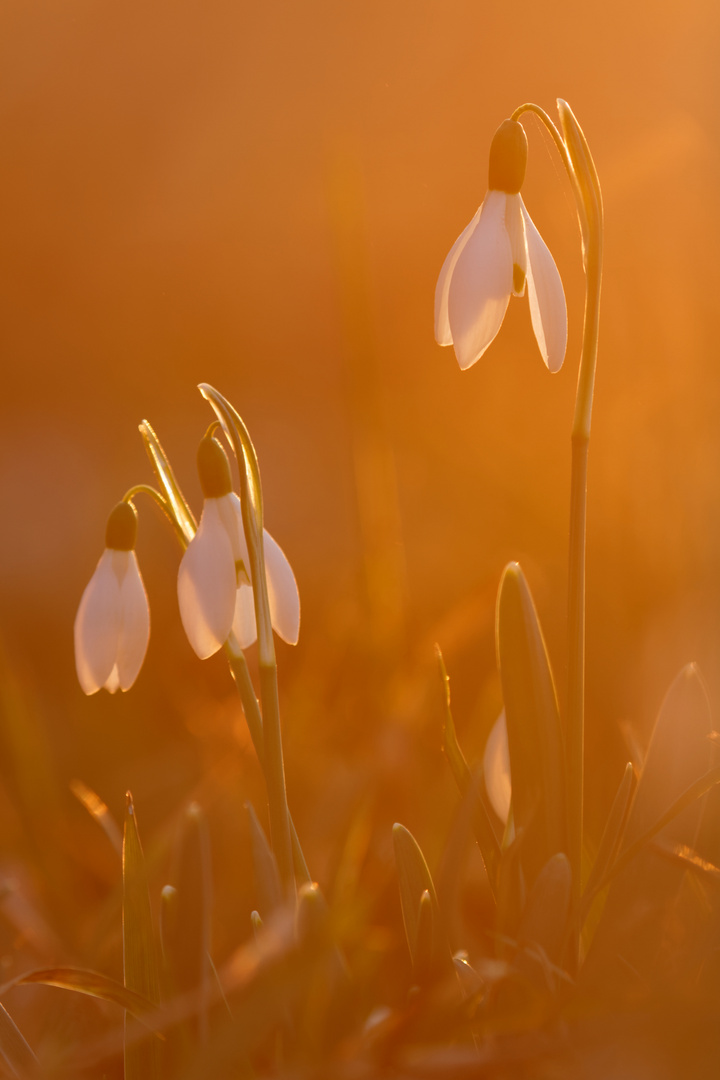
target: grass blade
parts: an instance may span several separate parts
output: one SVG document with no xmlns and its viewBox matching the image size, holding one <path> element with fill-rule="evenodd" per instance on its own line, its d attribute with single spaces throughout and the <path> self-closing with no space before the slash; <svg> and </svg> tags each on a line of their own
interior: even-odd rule
<svg viewBox="0 0 720 1080">
<path fill-rule="evenodd" d="M 148 421 L 143 420 L 139 426 L 139 431 L 155 473 L 171 508 L 181 538 L 186 546 L 195 534 L 197 527 L 193 514 L 176 480 L 168 458 L 164 451 L 156 434 Z"/>
<path fill-rule="evenodd" d="M 245 806 L 248 813 L 250 828 L 253 863 L 260 911 L 266 920 L 282 901 L 282 890 L 276 861 L 268 843 L 266 836 L 251 804 L 247 802 Z"/>
<path fill-rule="evenodd" d="M 423 911 L 422 900 L 424 893 L 428 894 L 433 916 L 435 947 L 432 969 L 437 972 L 446 958 L 451 963 L 451 953 L 442 928 L 443 924 L 434 884 L 425 858 L 415 838 L 403 825 L 396 823 L 393 827 L 393 840 L 403 919 L 410 954 L 415 970 L 425 962 L 420 956 L 419 941 L 422 922 L 427 922 L 427 914 Z M 423 932 L 423 945 L 426 936 Z"/>
<path fill-rule="evenodd" d="M 115 820 L 112 816 L 107 806 L 97 794 L 82 781 L 74 778 L 70 783 L 70 788 L 73 794 L 104 831 L 114 849 L 121 857 L 123 842 L 121 832 Z"/>
<path fill-rule="evenodd" d="M 499 589 L 496 626 L 498 659 L 506 715 L 512 782 L 512 805 L 516 829 L 527 832 L 521 858 L 529 885 L 553 855 L 567 851 L 567 834 L 564 755 L 558 707 L 553 678 L 541 629 L 529 589 L 519 564 L 513 563 L 506 566 Z"/>
<path fill-rule="evenodd" d="M 38 1059 L 10 1015 L 0 1003 L 0 1055 L 6 1063 L 12 1074 L 20 1080 L 37 1076 Z"/>
<path fill-rule="evenodd" d="M 154 931 L 145 861 L 140 841 L 132 796 L 128 791 L 123 844 L 123 954 L 125 987 L 143 996 L 157 1006 L 160 1001 L 160 984 Z M 125 1080 L 161 1080 L 160 1046 L 154 1038 L 137 1041 L 126 1038 L 125 1055 Z M 128 1032 L 126 1015 L 126 1037 Z"/>
<path fill-rule="evenodd" d="M 144 1018 L 156 1008 L 156 1003 L 144 996 L 129 989 L 113 979 L 95 971 L 84 969 L 58 967 L 31 971 L 17 977 L 0 987 L 0 994 L 4 994 L 13 986 L 40 984 L 72 991 L 117 1005 L 138 1018 Z"/>
<path fill-rule="evenodd" d="M 472 820 L 476 838 L 486 870 L 493 898 L 496 899 L 497 881 L 501 852 L 494 829 L 488 815 L 476 782 L 471 773 L 457 739 L 451 708 L 449 679 L 440 648 L 436 643 L 435 647 L 443 690 L 444 704 L 443 747 L 461 795 L 464 799 L 472 788 L 475 799 Z"/>
<path fill-rule="evenodd" d="M 531 890 L 518 930 L 519 943 L 538 946 L 553 965 L 561 965 L 570 907 L 572 873 L 567 856 L 563 853 L 558 853 L 550 858 L 538 875 Z"/>
<path fill-rule="evenodd" d="M 609 868 L 621 842 L 626 824 L 634 787 L 634 771 L 632 763 L 628 762 L 622 779 L 615 796 L 602 836 L 600 844 L 583 896 L 583 910 L 587 914 L 588 904 L 585 898 L 593 896 L 597 890 L 598 883 L 602 881 Z"/>
</svg>

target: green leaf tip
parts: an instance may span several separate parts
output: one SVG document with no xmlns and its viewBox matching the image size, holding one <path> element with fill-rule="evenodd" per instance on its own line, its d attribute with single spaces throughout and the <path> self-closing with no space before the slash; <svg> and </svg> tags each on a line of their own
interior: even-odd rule
<svg viewBox="0 0 720 1080">
<path fill-rule="evenodd" d="M 529 830 L 528 842 L 524 845 L 521 859 L 530 883 L 552 855 L 567 850 L 567 834 L 564 749 L 555 687 L 544 638 L 529 588 L 519 563 L 510 563 L 503 572 L 498 595 L 496 622 L 497 655 L 507 724 L 512 784 L 513 811 L 516 828 Z"/>
</svg>

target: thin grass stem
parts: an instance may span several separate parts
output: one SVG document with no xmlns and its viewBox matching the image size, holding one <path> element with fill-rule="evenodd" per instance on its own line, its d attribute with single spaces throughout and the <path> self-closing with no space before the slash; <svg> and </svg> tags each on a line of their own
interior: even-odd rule
<svg viewBox="0 0 720 1080">
<path fill-rule="evenodd" d="M 261 711 L 254 689 L 247 664 L 243 653 L 231 635 L 225 647 L 226 654 L 239 694 L 251 737 L 261 767 L 265 773 L 265 744 Z M 292 854 L 296 880 L 300 883 L 311 883 L 312 880 L 292 817 L 289 813 L 290 831 Z"/>
</svg>

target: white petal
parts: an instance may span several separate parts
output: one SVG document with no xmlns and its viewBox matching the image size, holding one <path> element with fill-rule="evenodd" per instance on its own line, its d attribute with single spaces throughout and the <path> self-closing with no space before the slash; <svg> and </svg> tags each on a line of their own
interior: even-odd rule
<svg viewBox="0 0 720 1080">
<path fill-rule="evenodd" d="M 527 247 L 524 220 L 522 212 L 523 206 L 520 194 L 508 194 L 506 198 L 505 221 L 511 247 L 513 267 L 513 295 L 520 296 L 524 295 L 527 273 Z"/>
<path fill-rule="evenodd" d="M 232 630 L 237 638 L 241 649 L 245 649 L 254 643 L 257 637 L 256 619 L 255 618 L 253 589 L 248 585 L 242 585 L 237 589 Z"/>
<path fill-rule="evenodd" d="M 505 204 L 507 196 L 500 191 L 490 191 L 484 200 L 478 222 L 458 256 L 450 281 L 448 295 L 448 315 L 453 344 L 461 369 L 465 369 L 475 363 L 489 346 L 499 331 L 509 302 L 513 284 L 511 243 L 505 224 Z"/>
<path fill-rule="evenodd" d="M 217 503 L 220 517 L 230 539 L 236 568 L 238 585 L 242 583 L 251 584 L 251 569 L 249 553 L 244 532 L 241 501 L 235 492 L 230 492 L 229 494 L 218 499 Z"/>
<path fill-rule="evenodd" d="M 300 613 L 300 603 L 298 587 L 290 564 L 281 548 L 266 530 L 263 530 L 263 541 L 271 621 L 274 630 L 284 641 L 292 645 L 297 644 L 299 635 Z"/>
<path fill-rule="evenodd" d="M 440 273 L 436 287 L 435 296 L 435 336 L 437 343 L 444 346 L 451 345 L 453 341 L 448 318 L 448 293 L 451 279 L 456 262 L 461 252 L 479 219 L 483 205 L 480 206 L 467 226 L 456 240 L 446 258 Z"/>
<path fill-rule="evenodd" d="M 560 276 L 552 256 L 523 205 L 522 210 L 525 224 L 528 252 L 528 292 L 533 329 L 544 361 L 551 372 L 559 371 L 564 359 L 567 339 L 567 318 L 565 298 Z"/>
<path fill-rule="evenodd" d="M 120 687 L 120 681 L 117 664 L 115 664 L 108 678 L 104 684 L 103 688 L 109 691 L 109 693 L 114 694 Z"/>
<path fill-rule="evenodd" d="M 483 758 L 483 769 L 486 788 L 492 807 L 503 822 L 507 822 L 512 794 L 508 740 L 505 712 L 502 710 L 488 737 Z"/>
<path fill-rule="evenodd" d="M 198 531 L 186 550 L 180 565 L 178 577 L 178 597 L 182 622 L 191 645 L 198 656 L 203 659 L 215 653 L 225 642 L 232 626 L 235 604 L 236 582 L 235 562 L 230 539 L 221 519 L 217 504 L 221 500 L 212 498 L 205 501 Z"/>
<path fill-rule="evenodd" d="M 115 556 L 128 555 L 127 566 L 120 588 L 120 629 L 116 659 L 117 678 L 120 689 L 125 692 L 132 686 L 141 668 L 147 649 L 150 631 L 150 618 L 148 601 L 134 551 L 127 552 L 113 552 Z"/>
<path fill-rule="evenodd" d="M 86 694 L 93 694 L 105 685 L 115 665 L 117 646 L 120 628 L 119 583 L 113 568 L 112 556 L 119 553 L 106 549 L 100 559 L 96 569 L 81 599 L 74 626 L 75 655 L 77 675 L 82 688 Z"/>
</svg>

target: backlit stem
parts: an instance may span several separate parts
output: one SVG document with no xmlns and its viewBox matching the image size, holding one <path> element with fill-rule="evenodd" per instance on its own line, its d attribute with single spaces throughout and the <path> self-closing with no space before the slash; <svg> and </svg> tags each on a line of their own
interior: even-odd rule
<svg viewBox="0 0 720 1080">
<path fill-rule="evenodd" d="M 571 443 L 572 449 L 568 586 L 568 685 L 566 731 L 569 856 L 572 869 L 572 905 L 576 911 L 580 901 L 583 828 L 585 633 L 587 469 L 598 340 L 602 261 L 603 219 L 602 198 L 596 170 L 585 136 L 566 102 L 559 98 L 560 132 L 544 110 L 532 104 L 521 105 L 512 116 L 517 120 L 524 112 L 531 112 L 541 120 L 551 135 L 565 164 L 575 195 L 583 245 L 583 261 L 586 274 L 586 295 L 582 346 Z M 576 933 L 572 959 L 577 962 L 580 942 Z"/>
</svg>

